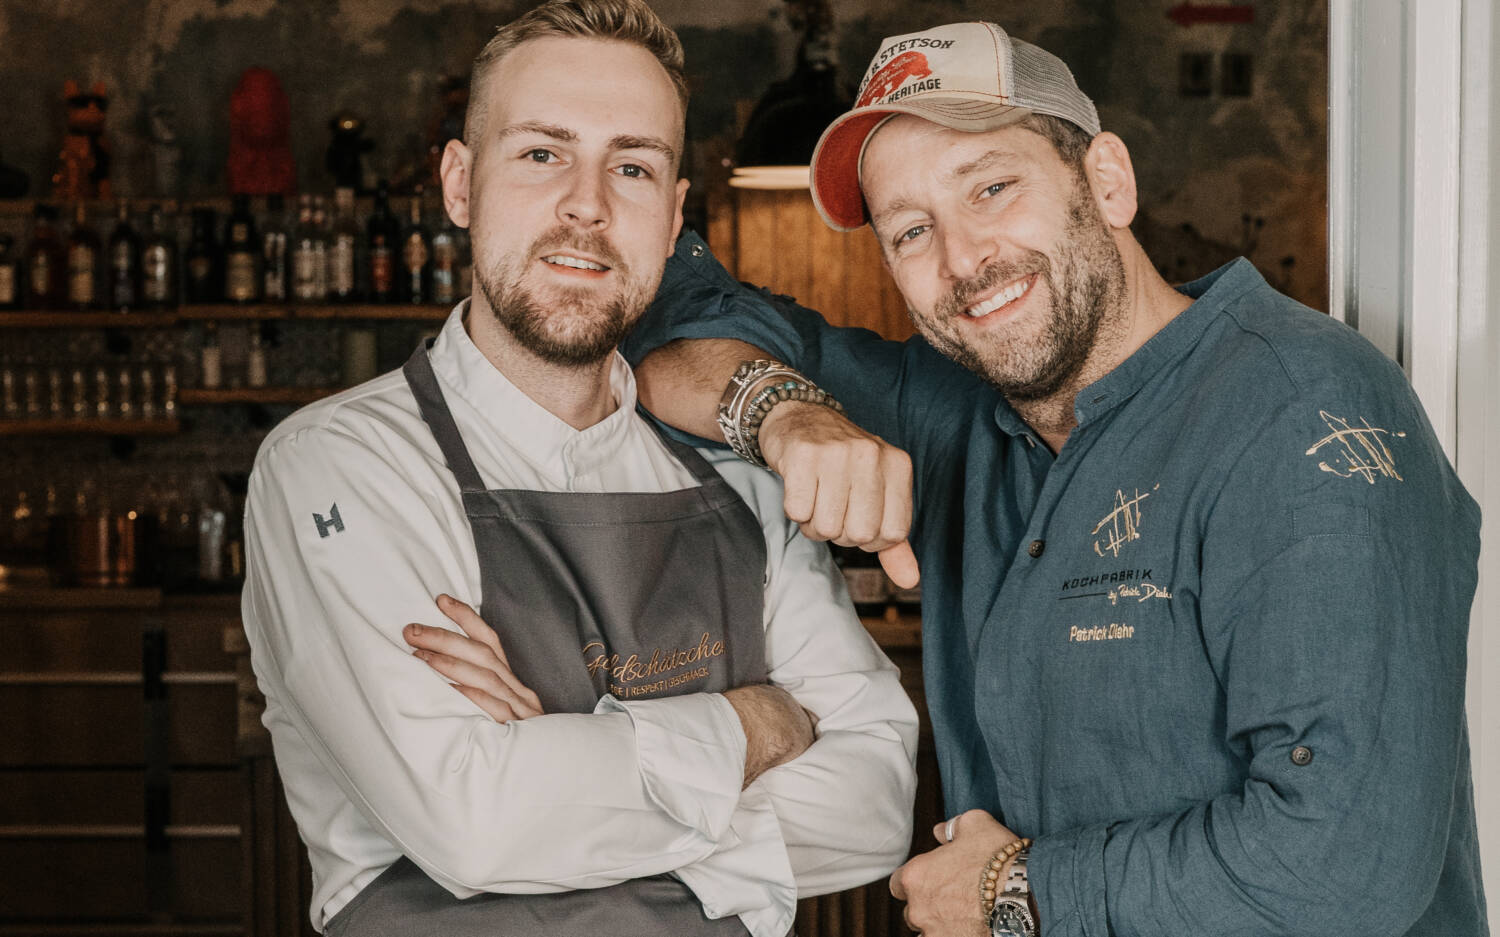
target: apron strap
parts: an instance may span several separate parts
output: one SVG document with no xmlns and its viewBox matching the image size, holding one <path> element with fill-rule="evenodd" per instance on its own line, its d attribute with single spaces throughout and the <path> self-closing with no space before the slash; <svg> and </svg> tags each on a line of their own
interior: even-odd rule
<svg viewBox="0 0 1500 937">
<path fill-rule="evenodd" d="M 413 393 L 421 415 L 429 427 L 450 470 L 458 481 L 461 492 L 483 492 L 485 487 L 442 394 L 430 361 L 428 351 L 433 341 L 429 339 L 420 344 L 403 367 L 403 373 Z"/>
</svg>

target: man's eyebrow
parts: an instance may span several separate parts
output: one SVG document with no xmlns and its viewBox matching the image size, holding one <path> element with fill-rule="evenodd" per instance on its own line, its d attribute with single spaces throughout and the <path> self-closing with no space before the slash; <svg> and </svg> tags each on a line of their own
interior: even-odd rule
<svg viewBox="0 0 1500 937">
<path fill-rule="evenodd" d="M 871 219 L 872 228 L 879 231 L 891 217 L 902 212 L 916 208 L 915 202 L 904 197 L 895 199 Z"/>
<path fill-rule="evenodd" d="M 665 158 L 675 163 L 678 157 L 676 149 L 664 140 L 654 137 L 625 134 L 613 137 L 610 141 L 610 149 L 615 150 L 623 150 L 642 149 L 656 152 Z"/>
<path fill-rule="evenodd" d="M 949 180 L 956 180 L 972 174 L 990 169 L 996 164 L 1008 162 L 1015 163 L 1021 161 L 1021 157 L 1012 151 L 1004 149 L 995 149 L 989 151 L 973 160 L 957 167 L 947 174 Z"/>
<path fill-rule="evenodd" d="M 522 134 L 534 133 L 564 142 L 575 142 L 579 138 L 575 132 L 563 126 L 537 121 L 526 121 L 516 124 L 509 125 L 500 129 L 495 136 L 499 138 Z"/>
</svg>

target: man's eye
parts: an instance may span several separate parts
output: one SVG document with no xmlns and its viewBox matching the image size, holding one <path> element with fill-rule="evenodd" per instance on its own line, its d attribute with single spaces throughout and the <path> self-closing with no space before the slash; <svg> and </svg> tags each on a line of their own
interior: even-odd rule
<svg viewBox="0 0 1500 937">
<path fill-rule="evenodd" d="M 537 148 L 528 151 L 526 156 L 534 162 L 543 163 L 551 162 L 553 155 L 548 149 Z"/>
<path fill-rule="evenodd" d="M 637 164 L 627 164 L 620 167 L 621 174 L 631 178 L 647 178 L 651 175 L 646 168 Z"/>
<path fill-rule="evenodd" d="M 925 225 L 919 225 L 908 229 L 901 233 L 897 239 L 898 243 L 913 240 L 925 233 L 929 226 Z"/>
<path fill-rule="evenodd" d="M 1001 182 L 997 182 L 986 187 L 983 191 L 983 197 L 991 197 L 998 194 L 1006 188 L 1009 183 Z"/>
</svg>

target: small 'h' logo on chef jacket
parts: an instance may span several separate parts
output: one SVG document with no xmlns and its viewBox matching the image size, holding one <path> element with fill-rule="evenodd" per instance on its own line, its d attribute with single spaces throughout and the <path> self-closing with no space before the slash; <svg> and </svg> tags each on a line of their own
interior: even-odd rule
<svg viewBox="0 0 1500 937">
<path fill-rule="evenodd" d="M 323 515 L 316 513 L 312 514 L 316 523 L 320 538 L 326 538 L 330 536 L 330 532 L 343 532 L 345 528 L 335 503 L 330 507 L 329 516 L 326 520 Z"/>
</svg>

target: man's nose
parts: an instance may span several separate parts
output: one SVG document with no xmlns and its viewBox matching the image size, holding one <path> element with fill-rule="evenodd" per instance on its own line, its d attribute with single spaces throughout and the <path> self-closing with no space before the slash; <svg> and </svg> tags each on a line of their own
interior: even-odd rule
<svg viewBox="0 0 1500 937">
<path fill-rule="evenodd" d="M 950 224 L 941 239 L 941 243 L 944 272 L 950 279 L 961 280 L 971 279 L 983 270 L 998 257 L 997 239 L 987 232 L 958 224 Z"/>
<path fill-rule="evenodd" d="M 559 202 L 557 211 L 560 220 L 567 224 L 593 230 L 602 229 L 608 225 L 610 219 L 606 186 L 602 170 L 582 169 L 573 174 L 568 188 Z"/>
</svg>

